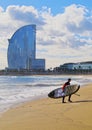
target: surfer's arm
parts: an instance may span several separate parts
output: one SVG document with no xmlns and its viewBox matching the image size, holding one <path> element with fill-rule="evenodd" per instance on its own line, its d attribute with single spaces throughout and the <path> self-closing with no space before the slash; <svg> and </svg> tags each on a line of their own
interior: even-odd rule
<svg viewBox="0 0 92 130">
<path fill-rule="evenodd" d="M 71 83 L 67 82 L 63 85 L 62 89 L 64 92 L 64 90 L 67 85 L 71 85 L 69 84 Z"/>
<path fill-rule="evenodd" d="M 67 83 L 65 83 L 62 88 L 63 92 L 64 91 L 66 84 Z"/>
<path fill-rule="evenodd" d="M 64 90 L 67 85 L 71 85 L 69 84 L 71 83 L 67 82 L 63 85 L 62 89 L 64 92 Z"/>
</svg>

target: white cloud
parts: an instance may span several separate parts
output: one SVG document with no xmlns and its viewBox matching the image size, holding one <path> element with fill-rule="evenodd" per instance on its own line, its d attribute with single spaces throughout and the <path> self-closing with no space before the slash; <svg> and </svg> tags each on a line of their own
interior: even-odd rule
<svg viewBox="0 0 92 130">
<path fill-rule="evenodd" d="M 34 24 L 40 25 L 44 24 L 44 20 L 43 19 L 40 15 L 38 11 L 32 6 L 9 6 L 7 9 L 7 11 L 12 20 L 17 20 L 18 23 L 18 21 L 23 22 L 29 24 L 27 23 L 31 24 L 33 23 Z"/>
<path fill-rule="evenodd" d="M 52 67 L 58 66 L 66 62 L 75 62 L 92 60 L 92 51 L 91 53 L 92 47 L 92 16 L 90 11 L 83 6 L 74 4 L 67 7 L 65 7 L 64 13 L 60 13 L 54 16 L 52 13 L 50 8 L 44 7 L 43 6 L 41 10 L 37 10 L 35 7 L 31 6 L 18 6 L 12 5 L 14 6 L 8 6 L 6 10 L 4 10 L 1 6 L 0 9 L 0 51 L 1 49 L 0 53 L 0 68 L 3 68 L 7 66 L 7 55 L 8 41 L 7 41 L 19 27 L 30 24 L 36 24 L 37 26 L 37 40 L 36 38 L 37 44 L 37 58 L 45 58 L 46 60 L 46 64 L 47 68 Z"/>
</svg>

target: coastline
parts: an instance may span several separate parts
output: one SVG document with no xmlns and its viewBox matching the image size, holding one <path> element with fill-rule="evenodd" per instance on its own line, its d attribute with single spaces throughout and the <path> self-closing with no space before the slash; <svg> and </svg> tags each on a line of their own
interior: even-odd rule
<svg viewBox="0 0 92 130">
<path fill-rule="evenodd" d="M 13 70 L 8 71 L 6 70 L 0 70 L 0 76 L 27 76 L 40 75 L 44 75 L 42 76 L 47 75 L 92 75 L 92 69 L 88 70 L 90 69 L 86 70 L 71 70 L 73 69 L 67 70 L 57 71 L 51 70 L 47 71 L 49 70 L 39 71 L 26 70 L 25 69 L 20 71 L 16 70 L 17 71 Z"/>
<path fill-rule="evenodd" d="M 3 130 L 44 130 L 61 130 L 59 129 L 66 130 L 92 130 L 92 116 L 91 112 L 92 108 L 92 83 L 87 85 L 86 85 L 79 90 L 78 92 L 80 95 L 81 96 L 72 95 L 72 97 L 73 103 L 68 103 L 68 102 L 64 104 L 61 103 L 61 99 L 41 98 L 37 100 L 37 99 L 33 101 L 28 102 L 16 107 L 9 110 L 3 114 L 2 115 L 0 118 L 0 129 Z M 67 102 L 67 97 L 66 100 Z"/>
</svg>

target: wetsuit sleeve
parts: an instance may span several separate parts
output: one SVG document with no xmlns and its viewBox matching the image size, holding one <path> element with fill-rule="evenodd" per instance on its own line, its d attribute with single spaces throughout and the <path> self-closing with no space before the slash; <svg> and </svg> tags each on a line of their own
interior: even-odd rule
<svg viewBox="0 0 92 130">
<path fill-rule="evenodd" d="M 64 90 L 67 84 L 68 83 L 65 83 L 62 88 L 62 90 Z"/>
<path fill-rule="evenodd" d="M 62 90 L 64 90 L 67 85 L 71 85 L 69 84 L 71 83 L 67 82 L 63 85 Z"/>
</svg>

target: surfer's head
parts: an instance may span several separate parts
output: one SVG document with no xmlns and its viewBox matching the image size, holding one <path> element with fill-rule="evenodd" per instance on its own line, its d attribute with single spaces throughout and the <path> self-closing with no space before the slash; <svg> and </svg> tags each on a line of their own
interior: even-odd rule
<svg viewBox="0 0 92 130">
<path fill-rule="evenodd" d="M 71 78 L 69 78 L 68 81 L 69 83 L 71 80 Z"/>
</svg>

